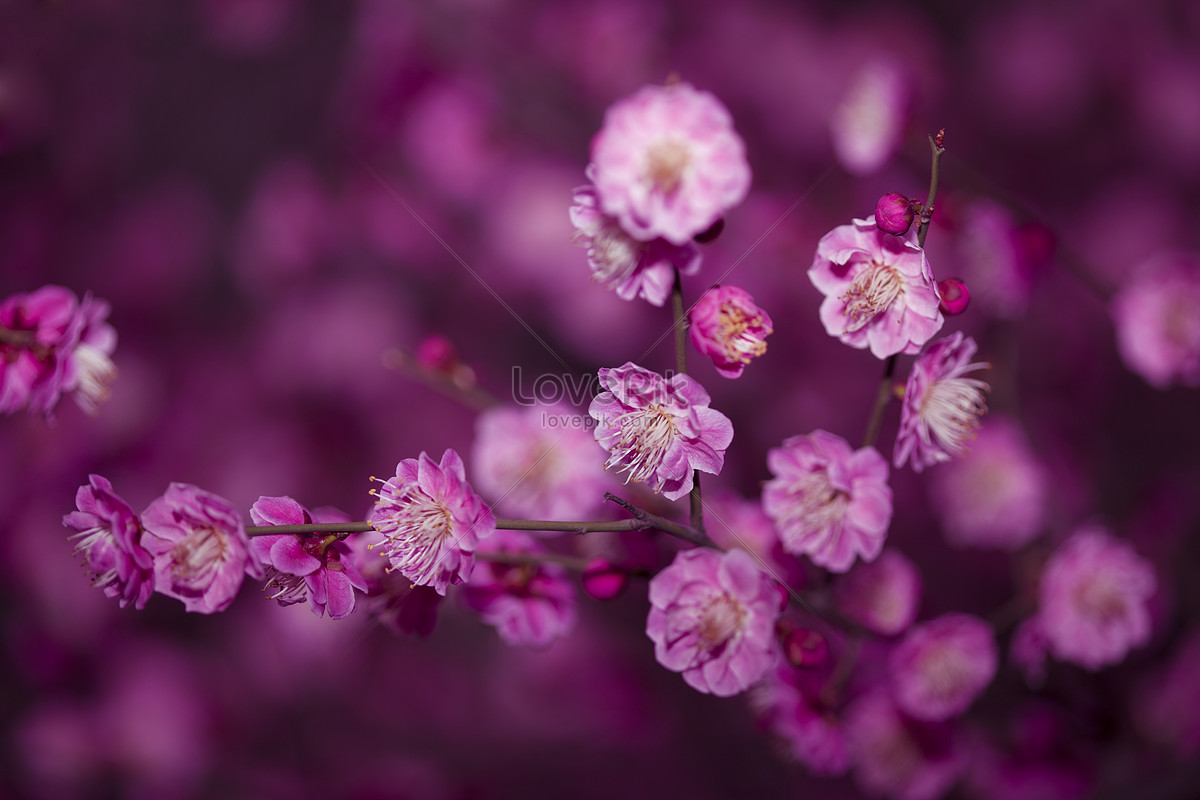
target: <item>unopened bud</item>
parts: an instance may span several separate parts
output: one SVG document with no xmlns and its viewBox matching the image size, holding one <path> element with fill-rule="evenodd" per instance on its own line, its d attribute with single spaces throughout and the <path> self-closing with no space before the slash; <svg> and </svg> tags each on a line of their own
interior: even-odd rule
<svg viewBox="0 0 1200 800">
<path fill-rule="evenodd" d="M 828 656 L 828 645 L 824 637 L 818 632 L 800 627 L 790 627 L 782 639 L 782 645 L 785 656 L 792 665 L 799 668 L 810 668 L 819 666 L 825 662 Z"/>
<path fill-rule="evenodd" d="M 581 580 L 584 591 L 593 598 L 600 600 L 609 600 L 615 598 L 624 590 L 628 583 L 628 574 L 605 559 L 601 558 L 596 558 L 588 562 L 583 571 Z"/>
<path fill-rule="evenodd" d="M 898 193 L 891 192 L 882 196 L 878 201 L 875 212 L 876 225 L 883 232 L 895 235 L 901 235 L 907 232 L 911 226 L 914 219 L 914 210 L 915 202 Z"/>
<path fill-rule="evenodd" d="M 947 316 L 956 316 L 963 313 L 968 307 L 970 300 L 970 293 L 966 285 L 962 280 L 955 278 L 949 278 L 939 282 L 938 286 L 940 297 L 940 310 Z"/>
<path fill-rule="evenodd" d="M 438 372 L 451 372 L 459 364 L 459 357 L 455 347 L 451 341 L 444 336 L 437 334 L 428 335 L 418 346 L 415 355 L 418 364 L 425 369 Z"/>
<path fill-rule="evenodd" d="M 725 222 L 723 218 L 718 218 L 710 227 L 694 236 L 694 241 L 701 244 L 706 244 L 712 242 L 722 233 L 725 226 Z"/>
</svg>

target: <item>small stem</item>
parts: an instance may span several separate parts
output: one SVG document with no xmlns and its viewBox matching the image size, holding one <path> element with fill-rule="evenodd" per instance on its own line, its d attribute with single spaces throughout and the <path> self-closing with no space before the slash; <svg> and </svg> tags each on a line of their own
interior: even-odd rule
<svg viewBox="0 0 1200 800">
<path fill-rule="evenodd" d="M 940 160 L 945 151 L 944 142 L 944 128 L 938 132 L 936 141 L 933 135 L 928 137 L 931 150 L 931 175 L 929 191 L 922 215 L 917 235 L 918 241 L 918 246 L 923 247 L 934 209 L 934 203 L 938 188 L 940 172 Z"/>
<path fill-rule="evenodd" d="M 335 523 L 319 523 L 284 525 L 246 526 L 245 530 L 248 536 L 255 536 L 297 534 L 306 535 L 344 533 L 361 533 L 375 530 L 370 522 L 353 522 Z"/>
<path fill-rule="evenodd" d="M 872 412 L 864 438 L 862 447 L 868 447 L 873 445 L 880 428 L 884 411 L 893 395 L 892 383 L 898 356 L 892 355 L 886 359 L 883 373 Z"/>
<path fill-rule="evenodd" d="M 672 294 L 672 303 L 674 319 L 676 362 L 676 373 L 686 375 L 687 349 L 687 328 L 688 324 L 684 308 L 681 272 L 676 268 Z M 699 470 L 694 470 L 693 475 L 693 486 L 689 496 L 691 527 L 704 537 L 703 508 Z"/>
<path fill-rule="evenodd" d="M 715 547 L 714 543 L 702 532 L 690 527 L 676 523 L 642 509 L 607 491 L 604 498 L 619 505 L 631 514 L 635 521 L 644 521 L 650 524 L 646 527 L 652 527 L 698 546 Z"/>
<path fill-rule="evenodd" d="M 454 374 L 430 369 L 422 365 L 411 355 L 397 348 L 390 348 L 383 353 L 382 359 L 385 367 L 397 371 L 434 389 L 476 411 L 482 411 L 498 405 L 498 401 L 487 392 L 472 384 L 466 385 L 455 380 Z"/>
</svg>

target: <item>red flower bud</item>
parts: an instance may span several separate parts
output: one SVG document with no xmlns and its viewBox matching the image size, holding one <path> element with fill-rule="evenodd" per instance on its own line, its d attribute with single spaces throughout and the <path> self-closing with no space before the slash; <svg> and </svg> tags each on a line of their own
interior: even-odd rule
<svg viewBox="0 0 1200 800">
<path fill-rule="evenodd" d="M 970 300 L 970 293 L 966 285 L 962 280 L 955 278 L 949 278 L 939 282 L 938 286 L 940 297 L 940 310 L 947 316 L 956 316 L 963 313 L 968 307 Z"/>
<path fill-rule="evenodd" d="M 607 600 L 615 598 L 624 590 L 628 583 L 628 573 L 602 558 L 596 558 L 588 562 L 583 571 L 581 580 L 584 591 L 593 598 L 600 600 Z"/>
<path fill-rule="evenodd" d="M 789 625 L 787 630 L 782 639 L 782 645 L 785 656 L 792 665 L 799 668 L 810 668 L 819 666 L 825 662 L 828 656 L 828 645 L 824 637 L 818 632 L 808 629 Z"/>
<path fill-rule="evenodd" d="M 907 232 L 911 226 L 914 219 L 914 209 L 916 202 L 898 193 L 891 192 L 884 195 L 879 199 L 875 212 L 876 225 L 880 230 L 890 234 L 901 235 Z"/>
</svg>

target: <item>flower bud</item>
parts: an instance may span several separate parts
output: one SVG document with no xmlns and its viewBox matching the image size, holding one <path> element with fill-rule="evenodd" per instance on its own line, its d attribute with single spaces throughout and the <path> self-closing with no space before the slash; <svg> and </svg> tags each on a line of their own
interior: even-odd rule
<svg viewBox="0 0 1200 800">
<path fill-rule="evenodd" d="M 584 591 L 593 598 L 600 600 L 609 600 L 615 598 L 624 590 L 628 583 L 628 574 L 605 559 L 601 558 L 595 558 L 588 562 L 583 571 L 581 580 Z"/>
<path fill-rule="evenodd" d="M 907 232 L 911 226 L 914 219 L 914 209 L 917 203 L 898 193 L 891 192 L 882 196 L 878 201 L 875 212 L 876 225 L 883 232 L 896 235 L 901 235 Z"/>
<path fill-rule="evenodd" d="M 459 363 L 459 356 L 453 343 L 447 337 L 437 334 L 428 335 L 418 346 L 415 355 L 417 362 L 423 367 L 432 371 L 450 373 Z"/>
<path fill-rule="evenodd" d="M 811 668 L 819 666 L 825 662 L 828 656 L 828 645 L 824 636 L 815 631 L 788 623 L 778 626 L 782 635 L 781 642 L 784 654 L 790 664 L 798 668 Z"/>
<path fill-rule="evenodd" d="M 955 278 L 949 278 L 939 282 L 938 287 L 940 298 L 940 310 L 947 316 L 957 316 L 966 311 L 970 301 L 970 293 L 966 285 L 962 280 Z"/>
</svg>

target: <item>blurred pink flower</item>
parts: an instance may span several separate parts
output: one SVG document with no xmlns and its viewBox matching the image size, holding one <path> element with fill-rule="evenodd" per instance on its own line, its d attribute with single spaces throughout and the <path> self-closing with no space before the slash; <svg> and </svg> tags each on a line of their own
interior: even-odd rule
<svg viewBox="0 0 1200 800">
<path fill-rule="evenodd" d="M 1127 366 L 1157 388 L 1163 389 L 1177 383 L 1187 386 L 1200 386 L 1200 262 L 1189 256 L 1161 256 L 1145 264 L 1119 291 L 1113 303 L 1112 314 L 1116 327 L 1119 351 Z"/>
<path fill-rule="evenodd" d="M 992 547 L 1013 551 L 1026 544 L 1040 531 L 1045 517 L 1047 493 L 1047 474 L 1031 449 L 1022 430 L 1014 421 L 993 415 L 981 429 L 969 452 L 961 459 L 934 472 L 930 480 L 930 492 L 935 513 L 940 517 L 945 538 L 952 544 L 970 547 Z"/>
<path fill-rule="evenodd" d="M 383 483 L 383 488 L 374 492 L 376 503 L 370 517 L 375 529 L 385 537 L 378 547 L 394 568 L 415 584 L 429 586 L 444 596 L 449 585 L 462 583 L 469 577 L 474 565 L 474 552 L 479 542 L 495 531 L 495 521 L 490 509 L 466 481 L 463 463 L 454 449 L 447 449 L 437 464 L 423 451 L 417 459 L 403 459 L 397 466 L 395 476 Z"/>
<path fill-rule="evenodd" d="M 750 701 L 756 715 L 772 734 L 780 738 L 787 747 L 787 753 L 805 765 L 815 776 L 833 777 L 845 774 L 850 766 L 849 752 L 841 722 L 820 700 L 820 681 L 825 678 L 818 671 L 797 669 L 785 662 L 767 672 L 763 680 L 750 690 Z"/>
<path fill-rule="evenodd" d="M 1114 537 L 1100 527 L 1085 527 L 1074 533 L 1049 559 L 1042 574 L 1039 592 L 1038 624 L 1051 652 L 1058 658 L 1095 670 L 1120 662 L 1131 649 L 1146 643 L 1152 633 L 1148 604 L 1158 585 L 1152 565 L 1137 554 L 1129 544 Z"/>
<path fill-rule="evenodd" d="M 105 322 L 110 310 L 109 304 L 86 293 L 79 305 L 66 340 L 70 346 L 63 351 L 63 392 L 71 393 L 74 400 L 87 414 L 94 415 L 99 405 L 110 397 L 109 386 L 116 376 L 117 370 L 111 359 L 118 339 L 115 330 Z"/>
<path fill-rule="evenodd" d="M 910 92 L 908 81 L 898 65 L 889 60 L 876 60 L 863 65 L 855 75 L 829 121 L 834 150 L 840 164 L 851 173 L 861 175 L 876 171 L 889 160 L 903 137 Z"/>
<path fill-rule="evenodd" d="M 914 471 L 920 472 L 926 467 L 945 462 L 966 452 L 968 442 L 974 438 L 980 426 L 980 417 L 987 411 L 984 393 L 991 388 L 983 381 L 965 376 L 969 373 L 990 366 L 980 362 L 971 363 L 977 348 L 975 341 L 959 332 L 932 343 L 915 361 L 907 381 L 901 412 L 901 421 L 895 444 L 893 462 L 897 469 L 909 461 Z"/>
<path fill-rule="evenodd" d="M 645 241 L 660 237 L 681 246 L 716 222 L 726 212 L 744 199 L 752 179 L 742 140 L 734 130 L 729 112 L 714 96 L 683 82 L 665 86 L 649 85 L 607 109 L 603 128 L 592 141 L 593 176 L 603 213 L 617 218 L 622 228 L 636 239 Z"/>
<path fill-rule="evenodd" d="M 880 232 L 872 218 L 837 227 L 820 239 L 808 277 L 825 298 L 818 313 L 827 333 L 858 349 L 869 348 L 873 355 L 881 359 L 898 353 L 915 354 L 941 328 L 944 321 L 932 272 L 924 251 L 917 244 L 915 230 L 901 237 Z"/>
<path fill-rule="evenodd" d="M 662 307 L 671 293 L 677 269 L 682 275 L 693 275 L 699 270 L 701 258 L 698 248 L 691 241 L 676 245 L 660 238 L 643 241 L 635 239 L 623 230 L 615 218 L 603 214 L 599 209 L 595 186 L 588 185 L 575 190 L 570 211 L 571 222 L 575 228 L 574 240 L 586 249 L 592 279 L 626 301 L 640 297 L 655 306 Z"/>
<path fill-rule="evenodd" d="M 869 795 L 883 795 L 900 800 L 936 800 L 943 797 L 964 771 L 965 759 L 956 742 L 955 731 L 946 723 L 919 722 L 902 714 L 886 691 L 876 690 L 854 700 L 845 713 L 845 732 L 850 746 L 857 784 Z"/>
<path fill-rule="evenodd" d="M 877 559 L 869 563 L 859 563 L 842 578 L 835 583 L 833 588 L 835 603 L 840 612 L 853 621 L 883 636 L 894 636 L 906 630 L 916 618 L 923 588 L 920 575 L 915 565 L 898 551 L 888 548 Z"/>
<path fill-rule="evenodd" d="M 703 548 L 678 552 L 672 564 L 651 579 L 649 590 L 650 610 L 645 631 L 655 645 L 655 657 L 665 668 L 681 673 L 686 682 L 698 691 L 724 697 L 740 693 L 760 679 L 777 660 L 773 631 L 781 610 L 781 596 L 774 581 L 758 567 L 753 557 L 739 548 L 722 553 Z"/>
<path fill-rule="evenodd" d="M 108 598 L 118 598 L 122 608 L 132 601 L 137 609 L 143 608 L 154 591 L 154 574 L 151 554 L 141 546 L 142 529 L 136 516 L 126 502 L 114 492 L 111 483 L 104 477 L 94 474 L 89 476 L 89 483 L 79 488 L 76 495 L 77 510 L 63 516 L 63 524 L 78 532 L 70 538 L 76 540 L 75 555 L 82 558 L 95 586 L 100 587 Z"/>
<path fill-rule="evenodd" d="M 892 652 L 889 663 L 894 698 L 901 709 L 914 718 L 929 721 L 945 720 L 963 713 L 995 677 L 998 667 L 998 654 L 993 627 L 977 617 L 959 613 L 950 613 L 913 627 Z"/>
<path fill-rule="evenodd" d="M 711 358 L 719 374 L 727 378 L 738 378 L 752 359 L 766 353 L 766 337 L 773 332 L 772 321 L 767 312 L 756 305 L 751 295 L 743 289 L 732 286 L 717 286 L 705 292 L 688 313 L 690 341 L 700 353 Z"/>
<path fill-rule="evenodd" d="M 692 490 L 694 469 L 718 475 L 723 465 L 725 452 L 733 438 L 733 425 L 726 416 L 709 407 L 710 397 L 700 384 L 686 374 L 675 374 L 668 379 L 628 361 L 623 367 L 599 369 L 599 379 L 605 390 L 592 401 L 588 414 L 597 421 L 596 439 L 610 454 L 604 468 L 614 468 L 627 473 L 627 481 L 644 482 L 654 491 L 674 501 Z"/>
<path fill-rule="evenodd" d="M 962 223 L 955 238 L 955 244 L 963 269 L 963 276 L 980 307 L 991 316 L 1006 319 L 1020 318 L 1028 305 L 1032 291 L 1035 266 L 1034 260 L 1022 244 L 1023 234 L 1008 211 L 993 201 L 973 202 L 964 212 Z"/>
<path fill-rule="evenodd" d="M 188 611 L 209 614 L 225 610 L 236 596 L 246 575 L 256 578 L 263 578 L 263 568 L 256 555 L 251 551 L 241 515 L 228 501 L 189 484 L 171 483 L 163 496 L 153 501 L 141 516 L 145 533 L 141 542 L 154 558 L 155 590 L 182 601 Z"/>
<path fill-rule="evenodd" d="M 854 451 L 844 439 L 822 430 L 817 430 L 808 435 L 791 437 L 768 453 L 768 465 L 774 477 L 765 484 L 763 491 L 763 509 L 775 521 L 786 552 L 807 555 L 816 564 L 834 572 L 847 572 L 857 556 L 869 562 L 877 557 L 883 545 L 892 513 L 892 492 L 888 484 L 888 466 L 882 456 L 871 446 Z"/>
<path fill-rule="evenodd" d="M 266 566 L 266 590 L 277 589 L 271 597 L 283 605 L 290 605 L 307 599 L 314 614 L 322 617 L 327 609 L 331 619 L 342 619 L 354 612 L 356 603 L 355 589 L 365 593 L 368 586 L 353 561 L 349 547 L 342 541 L 331 541 L 323 534 L 306 535 L 284 534 L 251 537 L 251 549 Z M 335 509 L 322 509 L 312 512 L 289 497 L 262 497 L 250 508 L 250 516 L 256 526 L 348 522 L 349 516 Z"/>
<path fill-rule="evenodd" d="M 507 564 L 500 561 L 481 561 L 463 588 L 463 598 L 469 607 L 480 613 L 484 622 L 494 627 L 505 642 L 511 645 L 526 645 L 536 648 L 547 647 L 573 627 L 576 615 L 575 589 L 561 566 L 548 562 L 537 564 Z M 547 551 L 534 538 L 520 532 L 500 530 L 482 543 L 478 552 L 536 555 Z"/>
<path fill-rule="evenodd" d="M 563 404 L 536 404 L 525 407 L 497 406 L 481 412 L 476 421 L 476 436 L 471 455 L 473 483 L 485 496 L 495 498 L 496 509 L 515 516 L 536 519 L 586 519 L 601 503 L 608 480 L 597 459 L 590 418 Z"/>
</svg>

